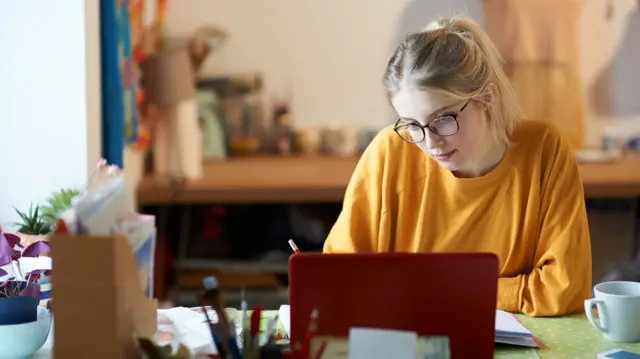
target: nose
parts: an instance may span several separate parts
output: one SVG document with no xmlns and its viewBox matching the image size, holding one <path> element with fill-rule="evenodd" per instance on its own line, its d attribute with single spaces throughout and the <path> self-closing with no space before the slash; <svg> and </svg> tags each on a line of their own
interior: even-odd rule
<svg viewBox="0 0 640 359">
<path fill-rule="evenodd" d="M 429 129 L 425 129 L 425 138 L 423 142 L 425 147 L 430 150 L 435 148 L 442 147 L 442 145 L 444 141 L 444 137 L 438 135 L 434 133 L 430 130 Z"/>
</svg>

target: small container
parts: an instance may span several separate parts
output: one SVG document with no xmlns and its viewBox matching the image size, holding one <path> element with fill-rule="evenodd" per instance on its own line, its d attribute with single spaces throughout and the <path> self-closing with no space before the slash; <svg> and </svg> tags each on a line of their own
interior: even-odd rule
<svg viewBox="0 0 640 359">
<path fill-rule="evenodd" d="M 310 128 L 306 129 L 296 130 L 294 133 L 295 141 L 295 148 L 296 152 L 303 154 L 315 154 L 320 152 L 321 142 L 321 131 L 316 128 Z"/>
<path fill-rule="evenodd" d="M 330 155 L 346 157 L 355 155 L 358 149 L 358 132 L 355 128 L 344 126 L 337 126 L 333 125 L 325 129 L 322 136 L 322 145 L 324 152 Z"/>
<path fill-rule="evenodd" d="M 616 152 L 622 148 L 623 144 L 619 136 L 617 136 L 614 132 L 609 130 L 605 130 L 602 136 L 602 151 L 606 153 Z"/>
</svg>

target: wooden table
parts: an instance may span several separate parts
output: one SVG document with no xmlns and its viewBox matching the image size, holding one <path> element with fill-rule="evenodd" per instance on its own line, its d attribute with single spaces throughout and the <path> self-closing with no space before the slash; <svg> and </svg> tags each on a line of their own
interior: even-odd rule
<svg viewBox="0 0 640 359">
<path fill-rule="evenodd" d="M 342 200 L 345 188 L 358 161 L 357 157 L 250 157 L 205 163 L 202 180 L 170 185 L 167 181 L 149 176 L 144 178 L 138 189 L 138 201 L 140 205 L 236 203 L 298 203 L 337 202 Z M 623 198 L 640 197 L 640 156 L 632 156 L 618 162 L 595 164 L 580 164 L 580 170 L 587 198 Z"/>
</svg>

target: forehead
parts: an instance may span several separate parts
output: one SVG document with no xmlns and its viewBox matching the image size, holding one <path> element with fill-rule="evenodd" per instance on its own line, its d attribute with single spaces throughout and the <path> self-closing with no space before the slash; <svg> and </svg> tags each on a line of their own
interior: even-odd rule
<svg viewBox="0 0 640 359">
<path fill-rule="evenodd" d="M 460 100 L 454 97 L 439 91 L 432 90 L 410 89 L 402 89 L 392 97 L 391 102 L 400 118 L 413 119 L 420 121 L 425 121 L 437 111 L 444 108 L 448 111 L 454 106 L 459 104 Z"/>
</svg>

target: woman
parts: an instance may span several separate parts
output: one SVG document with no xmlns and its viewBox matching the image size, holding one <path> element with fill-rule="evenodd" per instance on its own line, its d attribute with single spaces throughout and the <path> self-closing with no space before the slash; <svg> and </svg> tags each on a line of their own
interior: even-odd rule
<svg viewBox="0 0 640 359">
<path fill-rule="evenodd" d="M 582 186 L 574 156 L 566 139 L 553 127 L 542 122 L 522 121 L 514 92 L 501 67 L 501 58 L 491 41 L 477 24 L 463 17 L 438 20 L 421 32 L 408 36 L 398 47 L 389 62 L 384 78 L 388 98 L 400 117 L 395 125 L 381 131 L 366 150 L 357 166 L 346 191 L 342 212 L 330 233 L 324 247 L 325 253 L 372 252 L 492 252 L 499 256 L 498 309 L 534 316 L 562 315 L 580 310 L 591 289 L 591 248 Z"/>
</svg>

